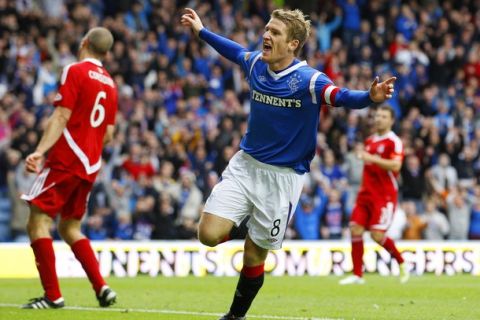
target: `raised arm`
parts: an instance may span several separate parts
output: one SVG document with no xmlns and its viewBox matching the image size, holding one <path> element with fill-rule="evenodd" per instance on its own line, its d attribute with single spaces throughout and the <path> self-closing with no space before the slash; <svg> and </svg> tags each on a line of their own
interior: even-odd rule
<svg viewBox="0 0 480 320">
<path fill-rule="evenodd" d="M 247 50 L 237 43 L 233 41 L 218 35 L 208 30 L 204 27 L 202 22 L 197 13 L 193 9 L 187 8 L 185 9 L 186 13 L 181 17 L 181 23 L 185 26 L 190 27 L 193 31 L 199 38 L 203 40 L 213 47 L 218 53 L 235 63 L 239 63 L 239 61 L 247 51 Z"/>
</svg>

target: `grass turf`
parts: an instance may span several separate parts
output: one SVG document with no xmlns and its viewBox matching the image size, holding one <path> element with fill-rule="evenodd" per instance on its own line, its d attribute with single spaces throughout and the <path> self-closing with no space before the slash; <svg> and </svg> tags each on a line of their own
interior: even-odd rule
<svg viewBox="0 0 480 320">
<path fill-rule="evenodd" d="M 317 318 L 351 319 L 361 320 L 380 319 L 390 320 L 399 319 L 480 319 L 480 278 L 468 275 L 450 276 L 438 276 L 429 275 L 411 278 L 410 282 L 404 285 L 399 284 L 398 278 L 366 275 L 367 284 L 360 286 L 338 286 L 339 277 L 267 277 L 264 286 L 255 300 L 249 313 L 249 319 L 260 319 L 262 314 L 271 319 Z M 87 279 L 61 279 L 61 285 L 67 306 L 76 306 L 86 308 L 78 310 L 65 309 L 59 310 L 22 310 L 17 307 L 32 297 L 40 296 L 41 291 L 39 281 L 35 279 L 0 279 L 0 319 L 5 320 L 33 319 L 37 320 L 50 319 L 130 319 L 215 319 L 229 307 L 237 279 L 232 277 L 219 278 L 215 277 L 193 278 L 136 277 L 138 278 L 108 278 L 109 285 L 118 292 L 118 302 L 113 309 L 97 309 L 97 304 Z M 181 312 L 192 312 L 192 314 L 181 314 Z M 4 306 L 12 303 L 16 306 Z"/>
</svg>

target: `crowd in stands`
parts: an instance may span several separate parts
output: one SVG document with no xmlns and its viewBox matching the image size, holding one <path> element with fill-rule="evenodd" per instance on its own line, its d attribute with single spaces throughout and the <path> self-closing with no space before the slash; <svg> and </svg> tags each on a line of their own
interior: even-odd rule
<svg viewBox="0 0 480 320">
<path fill-rule="evenodd" d="M 104 26 L 114 33 L 115 45 L 104 64 L 117 83 L 119 95 L 119 110 L 114 141 L 106 146 L 102 170 L 92 191 L 84 224 L 84 232 L 92 240 L 115 239 L 195 239 L 196 226 L 204 203 L 245 133 L 249 109 L 248 86 L 239 68 L 201 42 L 191 40 L 194 35 L 180 25 L 179 17 L 185 5 L 195 8 L 208 28 L 254 50 L 261 46 L 261 36 L 270 12 L 287 1 L 249 0 L 172 1 L 168 0 L 64 0 L 0 0 L 0 241 L 24 241 L 28 208 L 18 195 L 27 191 L 35 177 L 25 173 L 23 159 L 34 150 L 50 113 L 62 68 L 76 60 L 76 51 L 83 34 L 92 26 Z M 384 79 L 393 75 L 397 77 L 395 96 L 389 101 L 397 116 L 395 130 L 405 145 L 405 158 L 400 177 L 400 200 L 391 233 L 394 238 L 440 240 L 480 239 L 480 6 L 476 0 L 393 0 L 338 0 L 332 1 L 309 1 L 312 34 L 300 57 L 330 77 L 336 85 L 356 89 L 368 89 L 375 74 Z M 322 106 L 316 155 L 287 237 L 295 239 L 340 239 L 348 237 L 348 219 L 361 182 L 362 163 L 355 154 L 371 131 L 374 108 L 355 110 Z"/>
</svg>

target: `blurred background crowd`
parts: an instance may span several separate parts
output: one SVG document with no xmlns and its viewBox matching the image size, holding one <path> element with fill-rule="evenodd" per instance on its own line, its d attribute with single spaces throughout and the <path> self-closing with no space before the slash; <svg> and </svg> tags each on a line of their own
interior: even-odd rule
<svg viewBox="0 0 480 320">
<path fill-rule="evenodd" d="M 368 89 L 375 75 L 397 77 L 395 96 L 389 102 L 398 116 L 395 129 L 405 145 L 405 159 L 400 178 L 400 202 L 390 234 L 396 239 L 480 239 L 480 0 L 416 0 L 406 1 L 370 0 L 305 1 L 237 0 L 182 1 L 164 0 L 0 0 L 0 241 L 27 241 L 25 230 L 28 208 L 18 197 L 28 190 L 35 176 L 24 173 L 23 158 L 34 150 L 50 113 L 62 68 L 76 60 L 76 51 L 83 34 L 92 26 L 104 26 L 112 31 L 116 41 L 105 65 L 118 85 L 119 110 L 115 140 L 105 148 L 103 168 L 91 194 L 83 229 L 90 239 L 193 239 L 203 204 L 233 154 L 238 150 L 239 142 L 246 129 L 249 106 L 248 86 L 239 68 L 216 53 L 180 25 L 179 16 L 185 6 L 195 8 L 209 29 L 232 39 L 253 50 L 260 48 L 263 29 L 273 8 L 298 7 L 308 13 L 313 25 L 312 34 L 302 53 L 310 65 L 327 74 L 337 85 L 357 89 Z M 355 155 L 371 132 L 373 109 L 356 110 L 322 107 L 316 157 L 286 237 L 295 239 L 339 239 L 348 237 L 348 219 L 361 181 L 362 163 Z"/>
</svg>

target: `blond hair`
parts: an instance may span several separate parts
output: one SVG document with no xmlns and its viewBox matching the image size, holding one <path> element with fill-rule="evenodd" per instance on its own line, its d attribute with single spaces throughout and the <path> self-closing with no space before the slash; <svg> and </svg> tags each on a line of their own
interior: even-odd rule
<svg viewBox="0 0 480 320">
<path fill-rule="evenodd" d="M 271 17 L 279 20 L 283 22 L 287 27 L 287 40 L 297 40 L 300 42 L 296 50 L 295 48 L 294 54 L 297 55 L 304 45 L 310 35 L 311 21 L 306 18 L 302 11 L 298 9 L 292 10 L 277 9 L 272 12 Z"/>
</svg>

